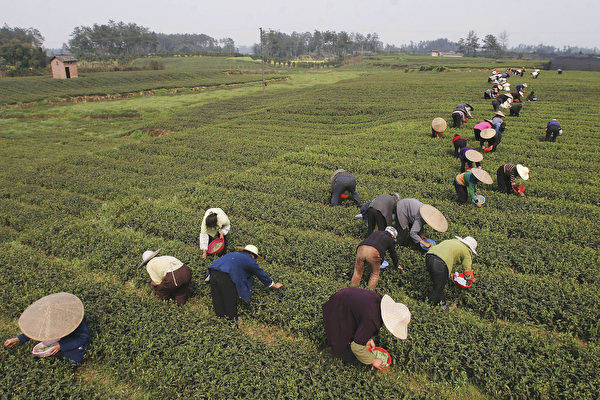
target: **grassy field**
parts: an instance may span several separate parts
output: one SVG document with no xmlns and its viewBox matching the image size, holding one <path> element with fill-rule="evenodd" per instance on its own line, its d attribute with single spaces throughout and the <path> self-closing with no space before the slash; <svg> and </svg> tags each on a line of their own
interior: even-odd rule
<svg viewBox="0 0 600 400">
<path fill-rule="evenodd" d="M 50 100 L 79 96 L 88 96 L 146 91 L 150 90 L 209 86 L 257 82 L 261 80 L 260 64 L 246 57 L 197 57 L 188 57 L 154 58 L 165 65 L 165 70 L 154 70 L 81 73 L 77 79 L 54 79 L 50 76 L 37 76 L 0 79 L 0 105 Z M 280 78 L 286 76 L 269 67 L 267 71 L 267 79 Z M 133 61 L 133 67 L 142 67 L 150 62 L 151 58 L 145 58 Z"/>
<path fill-rule="evenodd" d="M 456 205 L 452 182 L 460 163 L 451 156 L 453 128 L 440 140 L 429 137 L 432 117 L 449 117 L 455 105 L 466 101 L 475 106 L 473 123 L 459 131 L 472 141 L 472 124 L 492 116 L 492 107 L 483 97 L 487 71 L 409 72 L 365 65 L 292 73 L 287 81 L 270 84 L 264 97 L 256 85 L 166 96 L 0 110 L 0 300 L 0 335 L 6 338 L 18 333 L 17 318 L 27 305 L 43 295 L 63 290 L 77 294 L 84 302 L 93 337 L 83 365 L 75 370 L 54 359 L 32 360 L 31 345 L 0 351 L 0 398 L 28 399 L 81 398 L 166 399 L 213 398 L 271 398 L 592 399 L 600 397 L 600 293 L 600 251 L 600 173 L 597 99 L 600 95 L 600 74 L 591 72 L 542 73 L 538 80 L 511 78 L 511 83 L 528 82 L 541 101 L 526 104 L 519 118 L 507 118 L 508 129 L 497 152 L 487 155 L 482 165 L 492 173 L 504 162 L 520 162 L 532 168 L 526 199 L 500 194 L 491 187 L 479 188 L 488 200 L 483 208 Z M 412 312 L 408 341 L 397 341 L 383 328 L 377 343 L 391 351 L 395 365 L 378 374 L 363 366 L 346 367 L 326 352 L 320 305 L 350 281 L 356 246 L 366 234 L 366 227 L 352 218 L 358 210 L 350 205 L 332 208 L 327 205 L 329 175 L 340 166 L 357 174 L 362 200 L 392 191 L 436 205 L 450 220 L 447 234 L 428 232 L 436 241 L 470 234 L 480 241 L 474 267 L 477 283 L 468 291 L 446 288 L 452 310 L 446 314 L 425 304 L 430 285 L 422 254 L 398 248 L 404 272 L 384 269 L 377 290 L 407 304 Z M 201 283 L 210 260 L 202 260 L 196 241 L 205 208 L 221 206 L 232 219 L 230 246 L 254 243 L 267 258 L 260 265 L 285 288 L 271 292 L 257 283 L 250 305 L 243 307 L 239 329 L 213 316 L 208 287 Z M 143 250 L 159 247 L 186 262 L 194 272 L 192 298 L 183 309 L 157 299 L 150 289 L 146 272 L 137 268 Z M 557 117 L 565 132 L 555 144 L 542 141 L 545 124 Z"/>
</svg>

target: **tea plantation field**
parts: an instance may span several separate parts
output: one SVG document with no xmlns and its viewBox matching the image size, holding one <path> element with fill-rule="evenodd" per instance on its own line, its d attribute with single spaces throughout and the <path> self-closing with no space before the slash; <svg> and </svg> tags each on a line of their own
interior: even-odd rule
<svg viewBox="0 0 600 400">
<path fill-rule="evenodd" d="M 29 303 L 56 291 L 70 291 L 83 299 L 92 336 L 83 366 L 74 369 L 55 359 L 33 360 L 30 345 L 0 352 L 0 398 L 23 399 L 207 399 L 365 399 L 595 399 L 600 397 L 600 196 L 599 73 L 566 71 L 562 76 L 545 70 L 538 79 L 511 77 L 512 85 L 526 81 L 541 101 L 526 104 L 519 118 L 507 117 L 507 130 L 497 152 L 485 155 L 483 167 L 492 173 L 504 162 L 522 163 L 532 169 L 525 198 L 498 194 L 495 185 L 479 188 L 488 201 L 482 208 L 456 204 L 452 183 L 460 164 L 452 155 L 451 128 L 441 140 L 429 137 L 432 117 L 449 117 L 456 104 L 467 101 L 475 107 L 473 120 L 459 131 L 472 141 L 472 125 L 492 116 L 491 104 L 482 95 L 487 86 L 487 71 L 407 72 L 367 63 L 323 71 L 291 73 L 289 81 L 270 84 L 264 96 L 258 86 L 175 95 L 0 110 L 0 336 L 5 339 L 18 333 L 17 318 Z M 364 366 L 346 367 L 326 351 L 321 321 L 321 305 L 334 292 L 350 284 L 356 246 L 366 234 L 366 226 L 352 218 L 358 211 L 351 205 L 328 207 L 329 176 L 339 167 L 356 173 L 363 201 L 391 191 L 435 205 L 448 217 L 449 229 L 443 234 L 427 231 L 436 241 L 470 234 L 480 242 L 473 266 L 477 281 L 467 292 L 448 286 L 449 314 L 429 306 L 425 301 L 430 285 L 423 254 L 398 248 L 403 271 L 383 269 L 377 290 L 407 304 L 412 312 L 408 341 L 397 341 L 383 328 L 377 343 L 390 351 L 395 362 L 387 371 L 375 372 Z M 252 243 L 266 256 L 261 266 L 285 287 L 278 291 L 267 290 L 257 281 L 250 305 L 243 307 L 239 328 L 214 316 L 204 276 L 211 259 L 202 260 L 197 238 L 205 208 L 221 206 L 231 217 L 230 247 Z M 138 269 L 143 250 L 157 248 L 186 262 L 193 271 L 195 283 L 190 301 L 182 308 L 154 297 L 145 269 Z M 547 122 L 553 117 L 559 119 L 565 132 L 554 144 L 542 141 Z"/>
</svg>

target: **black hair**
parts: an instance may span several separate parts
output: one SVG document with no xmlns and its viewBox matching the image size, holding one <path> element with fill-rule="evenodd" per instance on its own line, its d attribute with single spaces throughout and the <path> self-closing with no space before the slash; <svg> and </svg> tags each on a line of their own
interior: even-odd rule
<svg viewBox="0 0 600 400">
<path fill-rule="evenodd" d="M 215 213 L 210 213 L 206 218 L 206 226 L 209 227 L 213 227 L 217 226 L 217 214 Z"/>
</svg>

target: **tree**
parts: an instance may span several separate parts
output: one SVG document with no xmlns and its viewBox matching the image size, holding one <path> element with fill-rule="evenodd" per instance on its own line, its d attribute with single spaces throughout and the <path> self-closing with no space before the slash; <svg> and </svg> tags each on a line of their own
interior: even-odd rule
<svg viewBox="0 0 600 400">
<path fill-rule="evenodd" d="M 40 46 L 43 44 L 44 38 L 37 29 L 29 28 L 10 27 L 5 24 L 0 30 L 0 58 L 2 62 L 0 65 L 0 69 L 10 69 L 20 73 L 29 70 L 37 70 L 45 67 L 48 63 L 48 58 L 45 50 Z"/>
<path fill-rule="evenodd" d="M 502 49 L 495 36 L 491 34 L 487 34 L 489 35 L 486 35 L 483 41 L 483 45 L 482 47 L 486 54 L 492 56 L 497 56 L 502 53 Z"/>
<path fill-rule="evenodd" d="M 460 38 L 458 42 L 459 50 L 465 54 L 465 55 L 474 56 L 479 48 L 479 39 L 475 32 L 472 30 L 468 32 L 468 33 L 466 38 Z"/>
<path fill-rule="evenodd" d="M 509 35 L 507 31 L 505 30 L 498 34 L 498 41 L 503 51 L 507 51 L 508 49 L 508 41 Z"/>
</svg>

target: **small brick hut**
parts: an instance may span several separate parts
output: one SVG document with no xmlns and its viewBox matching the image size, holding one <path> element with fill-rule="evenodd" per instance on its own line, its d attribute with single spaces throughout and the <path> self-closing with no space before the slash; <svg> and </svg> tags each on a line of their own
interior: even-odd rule
<svg viewBox="0 0 600 400">
<path fill-rule="evenodd" d="M 77 59 L 71 55 L 56 55 L 50 61 L 52 73 L 52 77 L 55 79 L 66 79 L 71 78 L 78 77 L 77 64 Z"/>
</svg>

